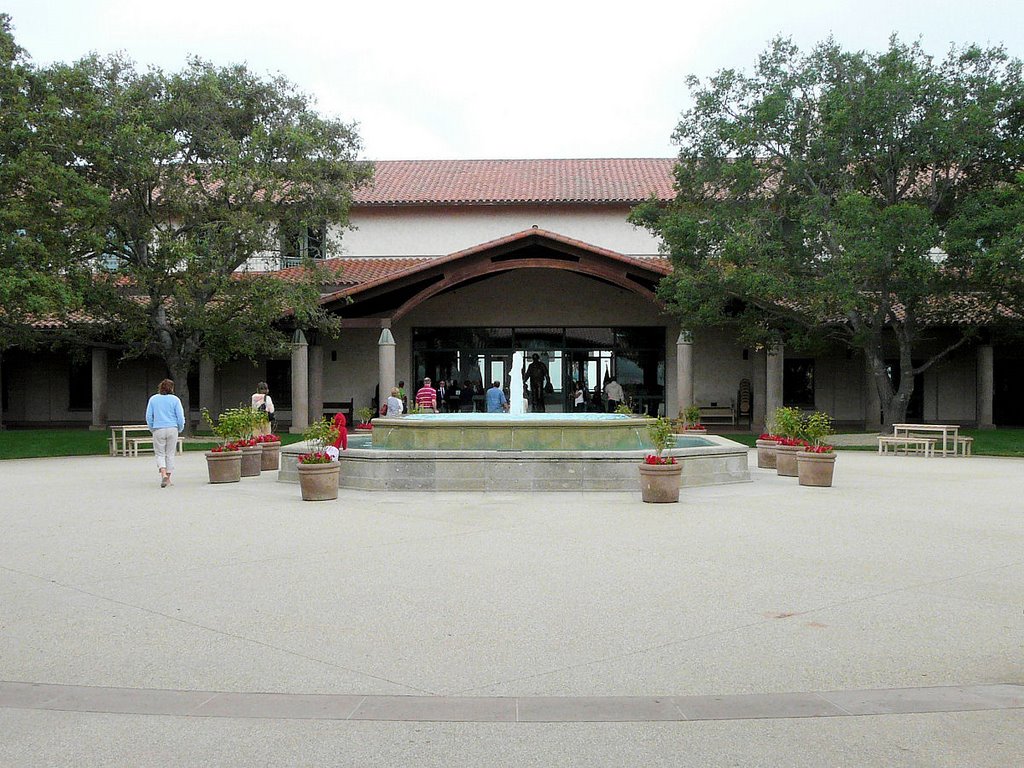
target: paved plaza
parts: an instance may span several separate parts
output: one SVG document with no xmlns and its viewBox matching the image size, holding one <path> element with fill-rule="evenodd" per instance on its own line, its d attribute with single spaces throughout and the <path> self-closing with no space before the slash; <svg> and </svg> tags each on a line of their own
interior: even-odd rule
<svg viewBox="0 0 1024 768">
<path fill-rule="evenodd" d="M 374 493 L 343 490 L 337 502 L 302 503 L 297 485 L 276 482 L 273 472 L 232 485 L 208 486 L 202 453 L 181 456 L 172 487 L 161 490 L 152 457 L 0 461 L 0 766 L 200 765 L 507 766 L 1010 766 L 1024 753 L 1024 461 L 981 457 L 936 459 L 842 452 L 833 489 L 812 489 L 756 468 L 750 452 L 752 483 L 685 489 L 677 505 L 644 505 L 637 493 Z"/>
</svg>

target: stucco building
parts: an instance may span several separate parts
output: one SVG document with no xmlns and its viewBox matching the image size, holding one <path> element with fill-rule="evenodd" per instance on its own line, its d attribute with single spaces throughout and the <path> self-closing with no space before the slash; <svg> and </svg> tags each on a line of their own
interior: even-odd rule
<svg viewBox="0 0 1024 768">
<path fill-rule="evenodd" d="M 760 429 L 765 415 L 782 403 L 827 411 L 841 424 L 878 428 L 880 408 L 862 358 L 843 349 L 813 358 L 743 347 L 722 331 L 689 332 L 665 313 L 655 297 L 656 282 L 671 269 L 651 234 L 628 223 L 630 207 L 650 197 L 672 199 L 672 159 L 597 159 L 589 160 L 403 161 L 377 162 L 374 185 L 356 193 L 349 232 L 301 232 L 291 248 L 252 260 L 249 268 L 279 271 L 286 280 L 296 273 L 287 265 L 305 253 L 316 254 L 326 238 L 340 239 L 341 256 L 325 263 L 335 277 L 324 289 L 324 304 L 342 317 L 342 332 L 332 339 L 296 333 L 290 357 L 216 366 L 205 360 L 190 377 L 194 422 L 203 406 L 214 412 L 247 401 L 257 380 L 268 380 L 283 423 L 297 428 L 344 403 L 357 409 L 375 404 L 378 392 L 402 380 L 410 390 L 424 377 L 506 383 L 513 350 L 536 353 L 549 369 L 553 386 L 544 403 L 549 411 L 570 409 L 571 382 L 582 381 L 591 395 L 613 374 L 635 405 L 649 412 L 674 414 L 690 403 L 735 410 L 740 428 Z M 78 355 L 7 352 L 0 367 L 4 422 L 12 426 L 102 425 L 140 421 L 148 397 L 166 373 L 160 360 L 122 360 L 116 347 L 95 347 Z M 909 418 L 980 425 L 1024 423 L 1024 413 L 1012 388 L 1024 366 L 1019 350 L 982 343 L 962 350 L 920 376 Z"/>
</svg>

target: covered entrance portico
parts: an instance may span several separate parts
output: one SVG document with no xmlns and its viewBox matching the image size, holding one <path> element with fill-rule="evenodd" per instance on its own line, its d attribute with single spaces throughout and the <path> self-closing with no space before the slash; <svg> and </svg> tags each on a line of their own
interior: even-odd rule
<svg viewBox="0 0 1024 768">
<path fill-rule="evenodd" d="M 548 370 L 550 385 L 542 403 L 546 412 L 571 412 L 574 384 L 584 385 L 590 410 L 607 407 L 602 393 L 609 378 L 615 375 L 636 407 L 652 414 L 677 412 L 675 381 L 675 346 L 679 328 L 662 310 L 654 290 L 668 268 L 662 260 L 627 257 L 549 232 L 532 229 L 417 266 L 329 297 L 326 307 L 342 315 L 347 339 L 374 332 L 378 343 L 377 392 L 384 392 L 403 380 L 409 395 L 426 375 L 436 382 L 469 381 L 477 388 L 476 398 L 448 407 L 480 411 L 483 391 L 496 379 L 507 389 L 513 351 L 524 350 L 527 364 L 535 353 Z M 366 354 L 360 354 L 361 365 L 368 363 Z"/>
</svg>

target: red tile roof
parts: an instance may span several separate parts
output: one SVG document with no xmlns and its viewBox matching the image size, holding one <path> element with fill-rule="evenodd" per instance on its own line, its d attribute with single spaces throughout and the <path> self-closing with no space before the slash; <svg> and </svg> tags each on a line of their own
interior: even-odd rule
<svg viewBox="0 0 1024 768">
<path fill-rule="evenodd" d="M 327 272 L 327 282 L 339 285 L 358 285 L 381 278 L 387 277 L 419 264 L 431 261 L 433 257 L 402 257 L 400 258 L 336 258 L 323 261 L 319 264 Z M 304 268 L 299 265 L 271 273 L 276 277 L 289 282 L 298 282 L 301 278 Z"/>
<path fill-rule="evenodd" d="M 354 206 L 480 205 L 580 203 L 637 203 L 654 195 L 663 201 L 674 198 L 672 169 L 676 161 L 670 158 L 634 158 L 621 159 L 376 161 L 373 181 L 355 192 Z"/>
</svg>

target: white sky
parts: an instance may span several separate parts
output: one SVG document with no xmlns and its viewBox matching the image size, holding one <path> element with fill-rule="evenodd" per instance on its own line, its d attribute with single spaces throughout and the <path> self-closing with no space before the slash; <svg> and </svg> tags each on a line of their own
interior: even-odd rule
<svg viewBox="0 0 1024 768">
<path fill-rule="evenodd" d="M 222 64 L 245 62 L 259 73 L 282 73 L 313 97 L 321 113 L 359 123 L 366 159 L 407 159 L 618 157 L 668 157 L 676 154 L 669 138 L 689 100 L 684 80 L 689 73 L 704 77 L 721 68 L 749 69 L 772 36 L 785 33 L 805 50 L 832 33 L 846 48 L 881 50 L 893 31 L 906 41 L 920 38 L 926 50 L 941 57 L 952 43 L 1004 44 L 1013 56 L 1024 57 L 1024 4 L 1019 0 L 753 0 L 620 2 L 537 0 L 455 2 L 267 0 L 179 0 L 169 4 L 134 0 L 7 0 L 0 9 L 12 15 L 17 42 L 40 64 L 74 60 L 90 52 L 125 52 L 139 64 L 179 70 L 191 54 Z"/>
</svg>

